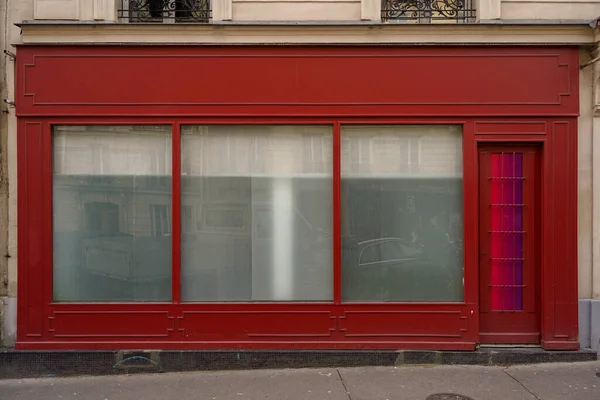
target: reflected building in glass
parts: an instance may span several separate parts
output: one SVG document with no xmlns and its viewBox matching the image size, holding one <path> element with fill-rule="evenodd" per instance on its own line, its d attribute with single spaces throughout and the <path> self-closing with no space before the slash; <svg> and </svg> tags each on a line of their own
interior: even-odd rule
<svg viewBox="0 0 600 400">
<path fill-rule="evenodd" d="M 55 301 L 171 301 L 171 126 L 96 126 L 92 127 L 80 126 L 54 128 L 53 192 L 54 272 L 53 296 Z"/>
</svg>

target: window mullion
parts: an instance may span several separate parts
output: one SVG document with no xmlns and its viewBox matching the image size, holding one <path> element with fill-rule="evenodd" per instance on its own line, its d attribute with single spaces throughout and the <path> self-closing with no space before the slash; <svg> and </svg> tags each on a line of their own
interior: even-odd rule
<svg viewBox="0 0 600 400">
<path fill-rule="evenodd" d="M 172 301 L 175 305 L 181 302 L 181 217 L 181 127 L 179 123 L 174 123 L 172 130 L 172 199 L 172 204 L 171 208 L 172 212 Z"/>
<path fill-rule="evenodd" d="M 336 122 L 333 127 L 333 141 L 332 152 L 333 160 L 332 164 L 333 172 L 332 180 L 333 184 L 333 261 L 334 280 L 333 278 L 334 290 L 334 304 L 341 304 L 341 283 L 342 279 L 341 262 L 341 177 L 341 127 L 339 122 Z"/>
</svg>

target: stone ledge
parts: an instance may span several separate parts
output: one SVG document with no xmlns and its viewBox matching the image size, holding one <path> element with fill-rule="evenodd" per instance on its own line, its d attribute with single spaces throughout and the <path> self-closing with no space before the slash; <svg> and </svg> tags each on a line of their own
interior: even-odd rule
<svg viewBox="0 0 600 400">
<path fill-rule="evenodd" d="M 35 377 L 86 375 L 100 375 L 133 373 L 232 370 L 295 368 L 324 368 L 378 366 L 431 365 L 497 365 L 504 366 L 522 364 L 587 361 L 598 361 L 598 354 L 592 350 L 568 351 L 547 351 L 537 348 L 484 348 L 473 352 L 441 351 L 381 351 L 377 350 L 351 351 L 99 351 L 19 351 L 10 349 L 0 350 L 0 379 Z"/>
<path fill-rule="evenodd" d="M 536 25 L 520 24 L 433 24 L 384 24 L 362 23 L 328 25 L 292 24 L 280 25 L 272 23 L 266 25 L 257 23 L 247 24 L 130 24 L 108 23 L 38 23 L 16 24 L 22 29 L 21 43 L 26 45 L 63 44 L 75 45 L 122 44 L 156 44 L 207 45 L 236 44 L 240 45 L 289 44 L 301 44 L 324 45 L 349 44 L 387 45 L 391 44 L 466 45 L 573 45 L 594 46 L 594 30 L 587 24 L 542 24 Z"/>
</svg>

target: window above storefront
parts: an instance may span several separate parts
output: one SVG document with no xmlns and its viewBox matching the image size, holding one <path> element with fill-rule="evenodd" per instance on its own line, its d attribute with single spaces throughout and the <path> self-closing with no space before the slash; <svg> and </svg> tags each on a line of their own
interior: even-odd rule
<svg viewBox="0 0 600 400">
<path fill-rule="evenodd" d="M 211 0 L 118 0 L 117 16 L 120 22 L 137 23 L 210 23 L 212 16 Z M 475 23 L 476 13 L 472 0 L 381 0 L 381 21 L 386 22 L 417 23 Z M 372 3 L 368 1 L 364 3 Z"/>
<path fill-rule="evenodd" d="M 120 22 L 139 23 L 208 23 L 211 18 L 211 0 L 118 0 L 118 18 Z"/>
<path fill-rule="evenodd" d="M 383 22 L 424 23 L 471 23 L 475 22 L 476 16 L 476 11 L 472 0 L 382 0 L 381 9 L 381 18 Z"/>
<path fill-rule="evenodd" d="M 564 2 L 551 7 L 540 7 L 543 1 L 481 0 L 371 0 L 348 0 L 342 1 L 320 0 L 293 1 L 287 0 L 257 0 L 253 1 L 239 0 L 31 0 L 33 7 L 24 7 L 19 10 L 13 23 L 44 22 L 48 25 L 58 23 L 63 29 L 66 22 L 85 22 L 90 25 L 112 25 L 105 22 L 114 22 L 138 24 L 193 24 L 197 25 L 241 22 L 264 26 L 288 24 L 317 25 L 366 25 L 383 23 L 388 25 L 421 24 L 455 25 L 479 23 L 484 26 L 501 21 L 501 25 L 536 26 L 539 30 L 540 24 L 544 26 L 544 45 L 553 42 L 548 36 L 548 25 L 560 26 L 558 33 L 562 33 L 561 45 L 574 39 L 564 31 L 566 25 L 576 25 L 580 30 L 584 27 L 591 32 L 588 22 L 598 13 L 592 9 L 596 2 Z M 424 41 L 431 35 L 428 31 L 423 39 L 411 37 L 410 43 Z M 498 34 L 499 23 L 494 26 L 486 35 Z M 510 27 L 510 42 L 518 39 Z M 470 43 L 478 36 L 469 31 Z M 486 42 L 495 42 L 486 37 Z"/>
</svg>

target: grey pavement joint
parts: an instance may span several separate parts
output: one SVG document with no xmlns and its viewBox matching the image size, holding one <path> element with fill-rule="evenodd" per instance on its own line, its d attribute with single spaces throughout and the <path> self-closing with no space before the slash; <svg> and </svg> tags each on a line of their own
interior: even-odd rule
<svg viewBox="0 0 600 400">
<path fill-rule="evenodd" d="M 510 377 L 514 380 L 526 390 L 534 397 L 539 400 L 541 400 L 539 396 L 535 393 L 533 392 L 529 389 L 521 382 L 512 375 L 505 369 L 503 371 Z"/>
</svg>

